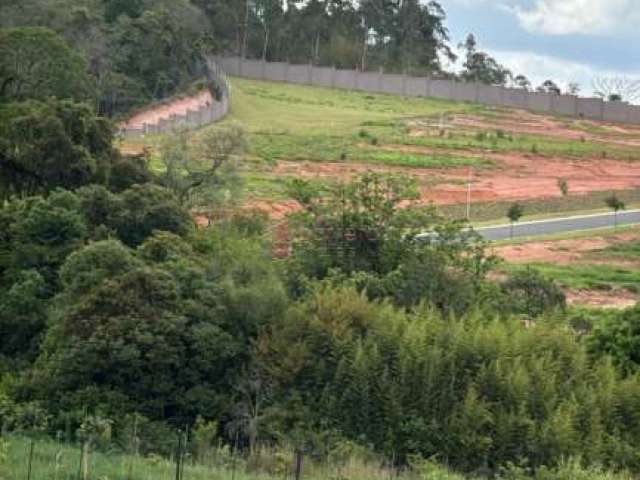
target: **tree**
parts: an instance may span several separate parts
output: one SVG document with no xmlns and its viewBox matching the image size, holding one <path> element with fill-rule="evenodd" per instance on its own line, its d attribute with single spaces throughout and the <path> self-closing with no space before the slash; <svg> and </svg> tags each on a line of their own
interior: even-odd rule
<svg viewBox="0 0 640 480">
<path fill-rule="evenodd" d="M 578 95 L 581 89 L 580 84 L 579 84 L 575 82 L 571 82 L 573 83 L 569 83 L 567 90 L 570 95 Z"/>
<path fill-rule="evenodd" d="M 512 73 L 487 54 L 478 50 L 476 38 L 473 34 L 469 34 L 464 43 L 459 46 L 465 50 L 466 60 L 463 65 L 464 69 L 461 74 L 461 78 L 467 81 L 479 82 L 491 85 L 495 85 L 504 86 L 511 77 Z M 521 83 L 525 80 L 520 79 Z"/>
<path fill-rule="evenodd" d="M 521 74 L 519 74 L 513 78 L 513 82 L 516 87 L 526 91 L 529 91 L 531 88 L 531 83 L 529 79 L 525 76 Z"/>
<path fill-rule="evenodd" d="M 617 218 L 619 210 L 624 210 L 626 207 L 624 202 L 620 199 L 618 197 L 614 192 L 610 196 L 605 199 L 605 202 L 608 207 L 613 210 L 614 214 L 614 227 L 618 228 L 617 227 L 618 223 L 618 218 Z"/>
<path fill-rule="evenodd" d="M 57 101 L 51 100 L 46 103 L 31 101 L 10 104 L 0 107 L 0 198 L 5 199 L 12 195 L 30 195 L 49 192 L 57 188 L 73 189 L 92 182 L 104 181 L 108 174 L 111 162 L 116 154 L 112 145 L 114 129 L 110 122 L 96 116 L 89 106 L 68 101 Z"/>
<path fill-rule="evenodd" d="M 555 95 L 561 95 L 561 90 L 554 81 L 550 80 L 546 80 L 538 87 L 537 87 L 536 91 L 542 93 L 547 93 Z"/>
<path fill-rule="evenodd" d="M 534 318 L 559 308 L 564 309 L 566 305 L 566 298 L 563 292 L 554 281 L 546 278 L 536 270 L 528 268 L 526 270 L 518 272 L 512 276 L 502 284 L 502 288 L 505 293 L 505 298 L 510 306 L 509 310 L 521 314 L 525 314 L 530 318 Z"/>
<path fill-rule="evenodd" d="M 20 28 L 0 30 L 0 102 L 21 101 L 28 99 L 44 100 L 50 97 L 56 97 L 60 99 L 72 99 L 78 101 L 92 99 L 93 93 L 87 65 L 80 54 L 70 48 L 63 38 L 49 29 L 37 27 Z"/>
<path fill-rule="evenodd" d="M 596 77 L 593 81 L 593 86 L 596 95 L 606 101 L 615 102 L 619 102 L 623 101 L 632 103 L 640 99 L 640 80 L 631 79 L 624 77 Z"/>
<path fill-rule="evenodd" d="M 240 126 L 232 124 L 226 126 L 210 128 L 198 138 L 197 147 L 191 147 L 187 132 L 181 132 L 167 139 L 161 150 L 161 158 L 165 169 L 160 179 L 161 183 L 174 192 L 181 205 L 193 207 L 197 205 L 218 206 L 238 199 L 240 180 L 237 174 L 237 169 L 246 148 L 246 141 L 244 131 Z"/>
<path fill-rule="evenodd" d="M 569 186 L 568 182 L 566 178 L 558 178 L 557 183 L 558 187 L 563 197 L 566 197 L 569 193 Z"/>
<path fill-rule="evenodd" d="M 524 214 L 524 208 L 521 204 L 516 202 L 510 206 L 507 212 L 507 218 L 509 219 L 511 226 L 510 233 L 510 237 L 513 238 L 514 234 L 514 224 L 519 221 Z"/>
<path fill-rule="evenodd" d="M 592 353 L 600 355 L 610 355 L 619 366 L 626 372 L 632 375 L 640 370 L 640 307 L 636 306 L 609 318 L 604 318 L 595 328 L 589 340 L 589 348 Z"/>
</svg>

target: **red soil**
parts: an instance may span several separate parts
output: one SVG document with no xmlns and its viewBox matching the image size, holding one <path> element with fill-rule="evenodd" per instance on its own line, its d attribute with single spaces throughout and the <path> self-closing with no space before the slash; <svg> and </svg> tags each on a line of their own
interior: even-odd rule
<svg viewBox="0 0 640 480">
<path fill-rule="evenodd" d="M 594 258 L 594 254 L 609 246 L 638 239 L 639 232 L 628 232 L 614 235 L 575 239 L 547 241 L 536 241 L 523 244 L 502 246 L 494 248 L 494 253 L 511 263 L 520 263 L 539 262 L 559 264 L 574 264 L 580 262 L 597 263 L 601 261 L 609 264 L 624 265 L 628 266 L 634 262 Z"/>
<path fill-rule="evenodd" d="M 201 107 L 210 104 L 214 101 L 210 92 L 206 90 L 194 96 L 174 100 L 162 105 L 150 108 L 138 113 L 128 120 L 123 126 L 123 128 L 140 128 L 145 124 L 157 124 L 160 119 L 166 119 L 173 115 L 185 115 L 188 110 L 197 110 Z"/>
<path fill-rule="evenodd" d="M 640 169 L 635 163 L 601 159 L 579 159 L 553 158 L 519 154 L 484 154 L 497 163 L 497 168 L 472 169 L 472 201 L 522 200 L 562 196 L 557 185 L 558 178 L 568 178 L 571 194 L 585 194 L 591 192 L 630 189 L 640 187 Z M 354 163 L 326 163 L 281 161 L 272 173 L 278 176 L 293 176 L 301 178 L 347 179 L 365 171 L 400 172 L 414 176 L 422 186 L 422 199 L 423 203 L 446 204 L 465 203 L 467 195 L 468 168 L 440 169 L 385 167 Z M 428 154 L 434 150 L 411 147 L 412 152 Z M 470 152 L 471 156 L 483 154 L 479 152 Z"/>
</svg>

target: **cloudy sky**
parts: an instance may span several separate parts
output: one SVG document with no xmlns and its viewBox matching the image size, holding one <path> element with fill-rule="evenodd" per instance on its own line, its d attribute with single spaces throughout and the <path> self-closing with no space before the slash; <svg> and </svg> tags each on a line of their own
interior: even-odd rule
<svg viewBox="0 0 640 480">
<path fill-rule="evenodd" d="M 477 35 L 481 49 L 489 52 L 515 73 L 524 73 L 536 86 L 549 77 L 564 86 L 574 81 L 582 85 L 582 94 L 592 93 L 593 78 L 599 76 L 625 76 L 629 78 L 640 78 L 640 0 L 439 0 L 448 14 L 447 25 L 450 31 L 453 43 L 457 45 L 470 31 Z"/>
</svg>

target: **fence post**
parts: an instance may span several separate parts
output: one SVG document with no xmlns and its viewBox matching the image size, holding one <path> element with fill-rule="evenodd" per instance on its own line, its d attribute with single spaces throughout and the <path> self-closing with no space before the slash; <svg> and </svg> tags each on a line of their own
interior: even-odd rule
<svg viewBox="0 0 640 480">
<path fill-rule="evenodd" d="M 408 74 L 404 73 L 402 75 L 402 92 L 403 96 L 407 97 L 407 75 Z"/>
<path fill-rule="evenodd" d="M 32 466 L 33 456 L 34 452 L 35 442 L 33 439 L 31 439 L 30 446 L 28 465 L 27 480 L 31 480 Z"/>
<path fill-rule="evenodd" d="M 309 63 L 308 67 L 308 71 L 309 85 L 313 85 L 313 68 L 314 68 L 312 63 Z"/>
<path fill-rule="evenodd" d="M 297 449 L 296 450 L 294 454 L 294 464 L 295 480 L 301 480 L 303 471 L 303 454 L 301 450 Z"/>
</svg>

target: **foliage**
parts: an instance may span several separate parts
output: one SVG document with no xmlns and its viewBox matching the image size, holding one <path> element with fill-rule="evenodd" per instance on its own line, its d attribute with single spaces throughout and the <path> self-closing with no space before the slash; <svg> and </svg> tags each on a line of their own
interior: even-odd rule
<svg viewBox="0 0 640 480">
<path fill-rule="evenodd" d="M 464 43 L 459 46 L 465 49 L 466 60 L 463 65 L 464 69 L 461 74 L 461 78 L 466 81 L 485 83 L 483 84 L 504 86 L 512 76 L 511 72 L 500 64 L 493 58 L 484 52 L 478 51 L 476 38 L 473 34 L 469 34 Z M 527 86 L 523 76 L 519 79 L 521 87 Z"/>
<path fill-rule="evenodd" d="M 386 303 L 370 302 L 351 288 L 320 287 L 273 326 L 258 342 L 259 364 L 278 393 L 275 405 L 286 430 L 286 418 L 293 418 L 297 397 L 307 406 L 306 423 L 337 425 L 343 434 L 401 459 L 413 454 L 428 458 L 436 457 L 460 470 L 497 472 L 502 467 L 525 458 L 532 469 L 559 464 L 562 459 L 588 452 L 588 461 L 636 468 L 637 455 L 627 454 L 637 448 L 637 412 L 640 390 L 637 377 L 620 380 L 614 367 L 606 360 L 590 361 L 583 345 L 563 328 L 543 319 L 526 329 L 519 320 L 488 320 L 478 313 L 456 320 L 422 308 L 408 313 L 394 309 Z"/>
<path fill-rule="evenodd" d="M 93 99 L 92 83 L 88 74 L 86 62 L 80 54 L 69 46 L 62 37 L 49 29 L 36 27 L 26 27 L 11 29 L 0 29 L 0 102 L 23 101 L 29 99 L 45 100 L 51 97 L 80 101 Z"/>
<path fill-rule="evenodd" d="M 502 284 L 502 288 L 505 293 L 505 298 L 509 305 L 507 308 L 515 313 L 527 315 L 530 318 L 534 318 L 557 309 L 564 309 L 566 305 L 566 299 L 564 294 L 554 281 L 544 277 L 541 273 L 533 269 L 529 268 L 526 270 L 522 270 L 515 273 Z"/>
<path fill-rule="evenodd" d="M 219 127 L 212 127 L 199 136 L 195 148 L 190 145 L 185 131 L 168 138 L 163 145 L 161 159 L 165 169 L 160 178 L 160 182 L 172 190 L 182 205 L 193 207 L 197 206 L 220 207 L 233 201 L 237 202 L 239 195 L 239 179 L 237 171 L 246 147 L 246 142 L 243 129 L 236 124 Z"/>
<path fill-rule="evenodd" d="M 51 101 L 44 103 L 33 101 L 8 104 L 0 107 L 0 198 L 5 199 L 12 195 L 30 195 L 49 192 L 57 188 L 75 189 L 89 182 L 103 180 L 108 174 L 111 162 L 116 156 L 112 146 L 113 128 L 109 122 L 96 116 L 88 106 L 67 101 Z"/>
<path fill-rule="evenodd" d="M 619 366 L 625 371 L 631 374 L 638 372 L 640 365 L 640 307 L 634 307 L 623 312 L 611 318 L 607 318 L 595 326 L 593 334 L 589 340 L 591 350 L 600 355 L 609 354 Z"/>
</svg>

